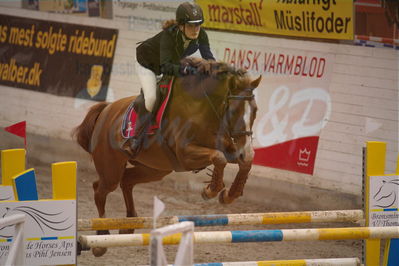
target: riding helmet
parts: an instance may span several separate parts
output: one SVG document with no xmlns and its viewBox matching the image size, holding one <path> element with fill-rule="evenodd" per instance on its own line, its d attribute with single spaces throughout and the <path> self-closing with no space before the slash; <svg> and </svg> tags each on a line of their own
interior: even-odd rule
<svg viewBox="0 0 399 266">
<path fill-rule="evenodd" d="M 203 12 L 200 6 L 196 4 L 188 2 L 183 2 L 185 3 L 180 4 L 177 9 L 176 12 L 176 20 L 179 25 L 189 23 L 198 24 L 202 24 L 204 21 L 203 16 Z"/>
</svg>

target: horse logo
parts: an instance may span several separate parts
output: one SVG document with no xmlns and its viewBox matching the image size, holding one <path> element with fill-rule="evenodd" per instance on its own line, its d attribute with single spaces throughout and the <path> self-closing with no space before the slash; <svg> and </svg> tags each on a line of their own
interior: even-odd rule
<svg viewBox="0 0 399 266">
<path fill-rule="evenodd" d="M 25 214 L 27 218 L 27 222 L 34 225 L 44 234 L 48 231 L 64 231 L 69 229 L 74 225 L 73 221 L 69 221 L 71 218 L 65 216 L 63 211 L 57 212 L 46 212 L 42 210 L 29 206 L 18 206 L 13 208 L 5 207 L 0 214 L 0 217 L 3 218 L 19 213 Z M 13 225 L 2 227 L 0 229 L 0 238 L 12 238 L 14 233 L 12 229 Z"/>
<path fill-rule="evenodd" d="M 387 180 L 382 180 L 382 181 L 377 188 L 377 192 L 373 195 L 374 203 L 373 207 L 380 208 L 387 208 L 398 207 L 398 199 L 399 183 L 399 179 L 395 178 L 397 179 Z"/>
</svg>

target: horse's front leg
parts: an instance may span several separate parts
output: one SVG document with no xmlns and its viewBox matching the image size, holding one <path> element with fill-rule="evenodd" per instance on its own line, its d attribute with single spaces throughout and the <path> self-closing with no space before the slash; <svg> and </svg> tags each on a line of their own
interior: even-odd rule
<svg viewBox="0 0 399 266">
<path fill-rule="evenodd" d="M 217 153 L 212 163 L 214 167 L 211 180 L 209 184 L 205 187 L 204 188 L 201 195 L 202 195 L 203 199 L 207 200 L 216 197 L 220 191 L 224 189 L 225 186 L 223 180 L 224 173 L 224 169 L 227 163 L 227 161 L 224 157 L 223 153 L 222 153 L 218 151 L 214 151 Z"/>
<path fill-rule="evenodd" d="M 202 196 L 205 199 L 215 198 L 218 194 L 224 187 L 223 177 L 224 173 L 224 169 L 227 164 L 227 160 L 222 152 L 217 150 L 190 144 L 183 149 L 185 150 L 179 154 L 183 155 L 178 158 L 182 161 L 184 166 L 188 169 L 197 169 L 205 167 L 213 163 L 214 167 L 212 177 L 212 178 L 209 184 L 203 189 Z"/>
<path fill-rule="evenodd" d="M 240 162 L 239 165 L 239 170 L 230 188 L 231 189 L 226 189 L 222 191 L 219 196 L 219 202 L 223 204 L 227 204 L 231 203 L 237 198 L 243 195 L 243 192 L 245 184 L 248 178 L 249 173 L 252 165 L 252 161 L 248 162 Z"/>
</svg>

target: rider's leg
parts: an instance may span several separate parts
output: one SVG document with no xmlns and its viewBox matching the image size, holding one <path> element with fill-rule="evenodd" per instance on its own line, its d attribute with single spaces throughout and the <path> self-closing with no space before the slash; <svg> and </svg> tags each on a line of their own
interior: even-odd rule
<svg viewBox="0 0 399 266">
<path fill-rule="evenodd" d="M 133 137 L 131 141 L 131 148 L 134 153 L 137 154 L 140 148 L 144 138 L 145 132 L 151 124 L 152 116 L 152 112 L 156 99 L 156 78 L 155 73 L 148 69 L 142 66 L 136 61 L 136 67 L 139 79 L 141 83 L 144 97 L 144 104 L 141 100 L 136 102 L 136 111 L 138 115 L 135 128 L 135 132 Z"/>
<path fill-rule="evenodd" d="M 150 112 L 153 110 L 156 99 L 156 76 L 154 72 L 149 69 L 144 67 L 141 65 L 136 61 L 136 68 L 140 82 L 141 83 L 145 101 L 145 108 Z"/>
<path fill-rule="evenodd" d="M 136 122 L 134 135 L 132 140 L 131 141 L 131 148 L 134 153 L 138 153 L 141 146 L 142 145 L 145 134 L 151 124 L 152 118 L 152 113 L 147 110 L 143 102 L 138 102 L 137 104 L 137 108 L 135 108 L 138 115 Z"/>
</svg>

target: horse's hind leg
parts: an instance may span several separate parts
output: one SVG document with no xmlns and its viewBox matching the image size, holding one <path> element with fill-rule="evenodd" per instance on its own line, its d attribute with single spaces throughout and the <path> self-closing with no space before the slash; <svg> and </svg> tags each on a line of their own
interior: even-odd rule
<svg viewBox="0 0 399 266">
<path fill-rule="evenodd" d="M 137 213 L 134 206 L 133 196 L 132 191 L 133 193 L 133 187 L 137 184 L 142 183 L 146 183 L 160 180 L 172 171 L 162 171 L 147 167 L 141 164 L 137 164 L 132 168 L 127 168 L 124 173 L 120 184 L 123 194 L 126 206 L 127 217 L 137 217 Z M 134 233 L 134 229 L 121 229 L 118 233 L 125 234 L 130 234 Z"/>
<path fill-rule="evenodd" d="M 100 218 L 105 218 L 105 210 L 106 198 L 109 193 L 113 191 L 117 188 L 123 174 L 124 170 L 125 172 L 126 159 L 118 154 L 107 153 L 110 155 L 106 157 L 104 152 L 102 152 L 97 156 L 93 154 L 93 158 L 97 172 L 99 175 L 99 180 L 93 183 L 94 195 L 95 202 L 98 212 Z M 93 254 L 97 257 L 102 256 L 106 252 L 107 248 L 93 248 L 92 250 Z M 98 236 L 99 235 L 109 234 L 109 230 L 101 230 L 97 231 Z"/>
</svg>

